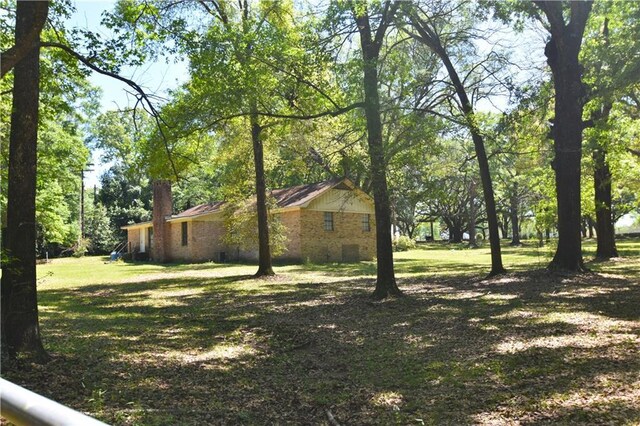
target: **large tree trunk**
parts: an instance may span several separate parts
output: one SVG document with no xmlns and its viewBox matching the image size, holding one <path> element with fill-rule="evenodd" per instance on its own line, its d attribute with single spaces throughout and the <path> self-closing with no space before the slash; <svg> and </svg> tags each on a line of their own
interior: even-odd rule
<svg viewBox="0 0 640 426">
<path fill-rule="evenodd" d="M 453 225 L 449 228 L 450 234 L 450 242 L 455 243 L 461 243 L 463 239 L 463 234 L 464 232 L 462 226 Z"/>
<path fill-rule="evenodd" d="M 36 254 L 35 250 L 36 232 L 35 204 L 36 192 L 37 140 L 39 99 L 39 48 L 34 48 L 15 65 L 9 153 L 6 243 L 4 249 L 8 259 L 2 266 L 1 301 L 2 318 L 1 325 L 3 350 L 12 358 L 19 353 L 27 355 L 37 361 L 46 361 L 48 357 L 41 342 L 38 315 L 36 276 Z M 48 9 L 48 2 L 17 1 L 15 34 L 16 44 L 20 44 L 31 32 L 34 24 L 44 11 L 45 17 Z"/>
<path fill-rule="evenodd" d="M 569 22 L 565 23 L 562 3 L 549 1 L 536 1 L 537 6 L 547 15 L 550 26 L 551 38 L 544 50 L 553 75 L 555 94 L 555 113 L 553 131 L 555 157 L 552 164 L 555 173 L 558 219 L 558 247 L 549 268 L 573 271 L 585 271 L 582 254 L 581 237 L 581 204 L 580 195 L 582 143 L 582 134 L 583 126 L 582 115 L 585 98 L 585 92 L 581 77 L 582 72 L 579 57 L 585 25 L 593 3 L 578 1 L 570 3 L 571 13 Z"/>
<path fill-rule="evenodd" d="M 593 151 L 594 170 L 595 204 L 597 243 L 596 258 L 600 260 L 605 260 L 619 256 L 618 255 L 615 239 L 615 230 L 612 215 L 611 174 L 606 157 L 606 152 L 604 148 L 598 147 Z"/>
<path fill-rule="evenodd" d="M 512 226 L 512 237 L 510 245 L 513 246 L 517 246 L 521 244 L 520 233 L 518 197 L 517 195 L 518 189 L 517 183 L 514 183 L 514 191 L 511 195 L 510 200 L 510 219 Z"/>
<path fill-rule="evenodd" d="M 503 219 L 499 221 L 499 226 L 501 234 L 501 236 L 504 240 L 508 238 L 508 219 L 507 215 L 503 214 L 501 216 L 502 218 Z"/>
<path fill-rule="evenodd" d="M 596 218 L 595 222 L 597 237 L 597 242 L 596 259 L 601 260 L 605 260 L 618 256 L 615 238 L 615 234 L 614 221 L 612 215 L 612 204 L 611 183 L 612 177 L 607 158 L 607 148 L 601 144 L 597 137 L 595 137 L 594 144 L 594 150 L 592 154 L 594 165 L 595 213 Z M 592 117 L 594 123 L 600 122 L 607 123 L 609 119 L 611 110 L 613 106 L 612 101 L 607 99 L 603 103 L 600 109 L 593 112 Z M 609 20 L 606 16 L 602 28 L 602 36 L 605 46 L 609 46 Z M 593 231 L 593 220 L 589 220 L 589 227 L 590 237 L 592 237 Z M 600 72 L 604 64 L 600 63 L 595 66 Z"/>
<path fill-rule="evenodd" d="M 377 282 L 373 297 L 377 299 L 383 299 L 390 295 L 400 296 L 401 292 L 397 285 L 394 272 L 391 227 L 390 203 L 386 177 L 386 163 L 384 151 L 378 87 L 378 76 L 377 69 L 379 58 L 380 44 L 375 42 L 372 37 L 368 14 L 357 14 L 353 12 L 360 32 L 360 39 L 363 58 L 364 84 L 364 108 L 367 130 L 368 153 L 370 158 L 372 186 L 375 204 L 376 224 Z"/>
<path fill-rule="evenodd" d="M 38 3 L 29 19 L 30 21 L 28 31 L 21 33 L 20 39 L 16 39 L 14 45 L 1 54 L 0 63 L 0 78 L 2 78 L 22 60 L 27 55 L 31 53 L 36 44 L 40 42 L 40 34 L 47 20 L 48 14 L 48 2 L 38 2 Z"/>
<path fill-rule="evenodd" d="M 256 199 L 256 205 L 258 225 L 259 249 L 259 267 L 255 277 L 275 275 L 272 266 L 268 222 L 268 214 L 266 200 L 266 188 L 264 166 L 263 142 L 261 137 L 262 129 L 259 123 L 257 108 L 254 108 L 250 117 L 255 171 Z"/>
</svg>

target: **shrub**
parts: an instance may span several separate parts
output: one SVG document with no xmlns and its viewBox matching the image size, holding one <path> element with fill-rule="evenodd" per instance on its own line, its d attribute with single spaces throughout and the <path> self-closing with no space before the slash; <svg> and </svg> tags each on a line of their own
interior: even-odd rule
<svg viewBox="0 0 640 426">
<path fill-rule="evenodd" d="M 77 257 L 82 257 L 87 253 L 89 248 L 91 245 L 91 240 L 87 238 L 81 238 L 77 243 L 72 249 L 72 256 Z"/>
<path fill-rule="evenodd" d="M 416 248 L 416 243 L 410 238 L 406 236 L 400 236 L 393 239 L 393 251 L 405 251 Z"/>
</svg>

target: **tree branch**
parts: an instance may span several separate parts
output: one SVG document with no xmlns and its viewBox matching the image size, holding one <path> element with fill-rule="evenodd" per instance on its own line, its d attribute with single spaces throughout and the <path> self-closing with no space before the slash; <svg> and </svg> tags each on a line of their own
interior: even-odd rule
<svg viewBox="0 0 640 426">
<path fill-rule="evenodd" d="M 380 49 L 387 29 L 394 17 L 397 10 L 400 5 L 400 1 L 395 1 L 392 3 L 388 0 L 385 3 L 384 8 L 382 14 L 380 23 L 375 33 L 375 37 L 373 41 L 379 50 Z"/>
<path fill-rule="evenodd" d="M 169 127 L 162 119 L 160 114 L 151 101 L 149 95 L 135 82 L 110 71 L 105 70 L 92 63 L 89 59 L 78 53 L 68 46 L 57 42 L 41 42 L 39 46 L 46 47 L 58 48 L 81 62 L 86 66 L 92 70 L 120 81 L 126 84 L 133 89 L 144 102 L 149 110 L 148 112 L 153 116 L 160 134 L 163 140 L 166 152 L 174 174 L 179 179 L 179 175 L 172 158 L 172 152 L 170 148 L 165 134 L 162 128 L 163 125 Z"/>
<path fill-rule="evenodd" d="M 20 43 L 13 46 L 7 50 L 1 53 L 0 62 L 0 78 L 2 78 L 33 49 L 38 45 L 40 34 L 47 20 L 49 3 L 48 1 L 38 1 L 36 8 L 35 17 L 33 26 L 30 32 L 22 39 Z"/>
<path fill-rule="evenodd" d="M 562 12 L 562 3 L 558 1 L 547 1 L 535 0 L 534 3 L 545 15 L 550 25 L 550 30 L 552 37 L 561 38 L 560 32 L 564 29 L 565 23 Z"/>
<path fill-rule="evenodd" d="M 364 102 L 357 102 L 345 107 L 338 108 L 334 110 L 329 110 L 318 113 L 312 114 L 283 114 L 264 112 L 258 112 L 258 115 L 266 117 L 275 118 L 293 119 L 302 120 L 309 120 L 328 116 L 335 117 L 342 114 L 352 110 L 358 108 L 364 107 Z M 249 115 L 247 113 L 240 115 Z"/>
<path fill-rule="evenodd" d="M 324 98 L 330 102 L 334 107 L 339 109 L 340 107 L 331 97 L 316 84 L 310 81 L 303 77 L 299 74 L 289 71 L 271 62 L 259 57 L 255 55 L 251 55 L 251 57 L 273 69 L 279 72 L 281 72 L 291 77 L 295 78 L 297 82 L 304 84 L 313 89 L 317 92 Z"/>
</svg>

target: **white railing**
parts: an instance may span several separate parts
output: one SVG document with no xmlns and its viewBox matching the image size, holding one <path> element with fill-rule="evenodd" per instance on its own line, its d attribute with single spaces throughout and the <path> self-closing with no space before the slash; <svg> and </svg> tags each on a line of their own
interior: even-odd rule
<svg viewBox="0 0 640 426">
<path fill-rule="evenodd" d="M 0 378 L 0 413 L 1 417 L 17 425 L 42 426 L 107 426 L 106 424 L 74 410 L 28 390 L 6 380 Z"/>
</svg>

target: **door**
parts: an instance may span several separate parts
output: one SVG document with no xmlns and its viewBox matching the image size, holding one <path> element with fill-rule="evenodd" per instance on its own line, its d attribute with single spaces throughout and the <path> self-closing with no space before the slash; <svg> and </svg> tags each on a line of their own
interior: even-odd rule
<svg viewBox="0 0 640 426">
<path fill-rule="evenodd" d="M 147 228 L 141 228 L 140 233 L 140 251 L 141 253 L 145 253 L 146 251 L 146 242 Z"/>
<path fill-rule="evenodd" d="M 359 245 L 355 244 L 342 244 L 342 262 L 357 262 L 360 260 L 359 251 Z"/>
</svg>

